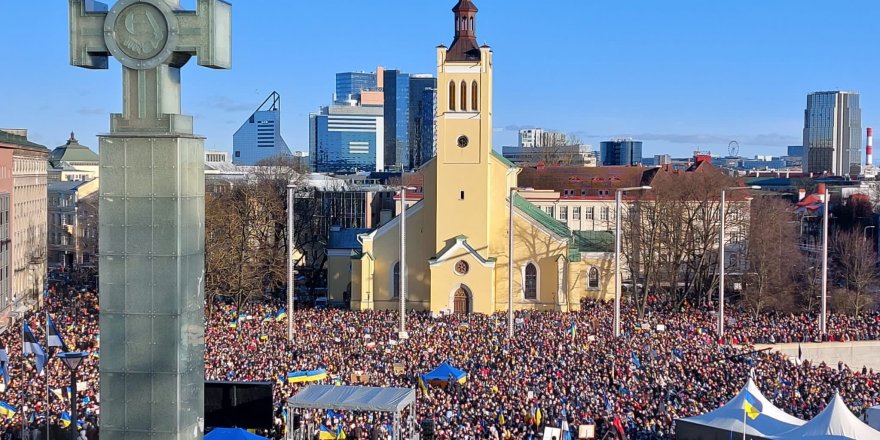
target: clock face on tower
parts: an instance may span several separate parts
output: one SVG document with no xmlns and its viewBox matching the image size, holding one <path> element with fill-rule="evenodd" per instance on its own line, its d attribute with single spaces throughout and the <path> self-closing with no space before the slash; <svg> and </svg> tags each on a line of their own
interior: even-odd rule
<svg viewBox="0 0 880 440">
<path fill-rule="evenodd" d="M 467 147 L 469 143 L 469 140 L 467 136 L 462 135 L 457 139 L 457 143 L 458 147 L 463 148 Z"/>
</svg>

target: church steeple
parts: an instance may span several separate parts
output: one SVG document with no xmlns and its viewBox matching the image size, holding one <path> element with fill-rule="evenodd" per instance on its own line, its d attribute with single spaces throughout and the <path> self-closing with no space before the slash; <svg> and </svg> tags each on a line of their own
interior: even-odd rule
<svg viewBox="0 0 880 440">
<path fill-rule="evenodd" d="M 454 14 L 455 37 L 451 46 L 448 51 L 447 60 L 452 61 L 480 61 L 480 51 L 477 43 L 475 30 L 476 24 L 476 16 L 478 9 L 471 0 L 460 0 L 452 10 Z"/>
</svg>

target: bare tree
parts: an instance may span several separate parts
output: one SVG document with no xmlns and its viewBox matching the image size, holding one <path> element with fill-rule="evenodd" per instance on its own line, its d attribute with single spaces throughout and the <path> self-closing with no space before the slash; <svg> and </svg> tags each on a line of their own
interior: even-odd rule
<svg viewBox="0 0 880 440">
<path fill-rule="evenodd" d="M 836 296 L 844 296 L 845 300 L 837 303 L 846 307 L 842 311 L 849 313 L 858 314 L 876 303 L 876 292 L 880 279 L 877 272 L 877 255 L 873 248 L 873 244 L 863 237 L 862 230 L 857 229 L 849 231 L 838 231 L 833 235 L 830 250 L 833 255 L 837 278 L 845 288 L 843 292 L 839 292 Z"/>
<path fill-rule="evenodd" d="M 804 265 L 800 261 L 805 258 L 797 247 L 798 237 L 798 223 L 795 219 L 791 204 L 776 197 L 757 197 L 752 203 L 749 230 L 749 237 L 745 254 L 748 264 L 744 277 L 743 304 L 756 315 L 768 308 L 779 310 L 790 310 L 794 303 L 794 294 L 797 289 L 798 269 Z"/>
</svg>

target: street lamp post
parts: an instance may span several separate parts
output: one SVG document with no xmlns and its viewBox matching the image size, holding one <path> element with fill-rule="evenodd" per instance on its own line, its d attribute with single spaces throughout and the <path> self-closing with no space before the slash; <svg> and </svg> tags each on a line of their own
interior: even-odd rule
<svg viewBox="0 0 880 440">
<path fill-rule="evenodd" d="M 513 263 L 514 255 L 513 250 L 514 244 L 513 233 L 514 195 L 517 191 L 524 190 L 533 190 L 533 188 L 527 187 L 522 188 L 518 187 L 510 187 L 509 192 L 508 247 L 508 335 L 511 339 L 514 335 L 514 319 L 513 296 Z"/>
<path fill-rule="evenodd" d="M 747 190 L 751 189 L 756 190 L 761 188 L 758 186 L 746 186 L 744 187 L 731 187 L 722 189 L 720 203 L 720 222 L 719 245 L 719 296 L 718 319 L 718 325 L 717 330 L 719 337 L 724 337 L 725 279 L 725 245 L 726 213 L 725 204 L 727 191 L 743 190 Z"/>
<path fill-rule="evenodd" d="M 399 339 L 407 339 L 408 335 L 406 328 L 406 233 L 405 229 L 406 217 L 406 190 L 416 190 L 415 187 L 400 186 L 401 196 L 400 233 L 400 260 L 399 283 L 400 287 L 399 298 L 400 320 Z"/>
<path fill-rule="evenodd" d="M 67 352 L 56 355 L 70 371 L 70 390 L 69 394 L 70 402 L 70 418 L 71 440 L 77 440 L 77 422 L 78 418 L 77 411 L 77 396 L 76 389 L 77 383 L 76 372 L 82 361 L 89 354 L 84 352 Z"/>
<path fill-rule="evenodd" d="M 641 186 L 639 187 L 628 187 L 616 189 L 615 198 L 615 252 L 614 256 L 615 260 L 615 287 L 614 310 L 614 336 L 619 337 L 621 333 L 620 324 L 621 283 L 620 262 L 621 231 L 620 210 L 622 193 L 628 191 L 651 190 L 651 186 Z"/>
<path fill-rule="evenodd" d="M 293 342 L 293 322 L 295 284 L 294 273 L 294 248 L 295 244 L 294 227 L 294 185 L 288 184 L 287 187 L 287 278 L 287 320 L 288 340 L 289 344 Z"/>
<path fill-rule="evenodd" d="M 828 249 L 828 231 L 830 195 L 827 185 L 825 187 L 823 206 L 823 221 L 822 244 L 822 265 L 821 288 L 821 305 L 820 328 L 820 332 L 823 336 L 826 334 L 827 308 L 827 293 Z"/>
<path fill-rule="evenodd" d="M 863 228 L 863 232 L 864 240 L 865 241 L 867 242 L 868 238 L 868 232 L 867 234 L 868 229 L 875 228 L 877 227 L 873 225 L 868 225 Z"/>
</svg>

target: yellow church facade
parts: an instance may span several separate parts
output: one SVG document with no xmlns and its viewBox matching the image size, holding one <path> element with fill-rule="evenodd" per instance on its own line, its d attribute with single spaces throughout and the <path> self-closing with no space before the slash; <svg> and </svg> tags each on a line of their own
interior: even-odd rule
<svg viewBox="0 0 880 440">
<path fill-rule="evenodd" d="M 513 308 L 520 309 L 569 311 L 577 309 L 583 297 L 606 299 L 613 296 L 613 255 L 607 247 L 597 249 L 574 234 L 564 225 L 516 194 L 510 199 L 511 188 L 516 188 L 520 169 L 492 150 L 493 53 L 489 47 L 476 45 L 476 8 L 470 0 L 460 0 L 453 10 L 455 17 L 455 39 L 450 47 L 437 47 L 437 102 L 436 125 L 437 155 L 418 170 L 424 179 L 423 199 L 405 211 L 405 289 L 407 310 L 428 310 L 434 313 L 490 313 L 508 309 L 510 203 L 513 203 Z M 355 245 L 328 249 L 328 290 L 331 301 L 345 300 L 355 310 L 398 309 L 400 297 L 400 215 L 378 229 L 357 235 Z"/>
</svg>

